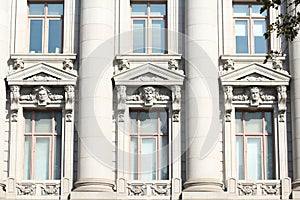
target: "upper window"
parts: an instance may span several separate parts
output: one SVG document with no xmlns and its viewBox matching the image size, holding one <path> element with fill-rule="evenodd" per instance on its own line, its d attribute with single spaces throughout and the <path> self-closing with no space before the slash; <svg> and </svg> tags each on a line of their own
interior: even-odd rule
<svg viewBox="0 0 300 200">
<path fill-rule="evenodd" d="M 29 3 L 29 24 L 30 28 L 29 51 L 32 53 L 62 53 L 63 19 L 63 3 Z"/>
<path fill-rule="evenodd" d="M 62 121 L 62 116 L 60 111 L 54 112 L 25 111 L 24 114 L 25 121 L 24 144 L 24 180 L 47 180 L 60 179 L 61 175 L 61 143 Z"/>
<path fill-rule="evenodd" d="M 264 34 L 266 30 L 267 22 L 267 12 L 260 14 L 260 10 L 263 5 L 251 4 L 234 4 L 234 11 L 235 33 L 236 53 L 253 54 L 267 53 L 268 49 L 268 42 L 264 39 Z"/>
<path fill-rule="evenodd" d="M 168 129 L 168 115 L 166 111 L 130 111 L 130 138 L 131 154 L 130 158 L 131 178 L 133 180 L 169 180 L 169 169 L 168 164 L 169 156 L 168 140 L 169 142 Z"/>
<path fill-rule="evenodd" d="M 237 175 L 238 179 L 243 180 L 259 180 L 274 179 L 274 132 L 272 118 L 273 120 L 272 112 L 268 111 L 262 112 L 236 112 L 236 142 L 237 164 Z"/>
<path fill-rule="evenodd" d="M 156 3 L 148 2 L 142 3 L 131 3 L 131 12 L 133 35 L 133 53 L 166 53 L 166 45 L 167 47 L 166 34 L 167 22 L 166 17 L 167 13 L 166 8 L 166 3 Z"/>
</svg>

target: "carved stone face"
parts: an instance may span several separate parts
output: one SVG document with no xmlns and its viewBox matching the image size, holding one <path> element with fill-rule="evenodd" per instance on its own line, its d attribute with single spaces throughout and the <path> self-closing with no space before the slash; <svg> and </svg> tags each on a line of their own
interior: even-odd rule
<svg viewBox="0 0 300 200">
<path fill-rule="evenodd" d="M 151 87 L 147 87 L 145 88 L 144 89 L 144 96 L 146 101 L 153 101 L 154 99 L 155 93 L 155 89 Z"/>
<path fill-rule="evenodd" d="M 254 101 L 258 101 L 260 98 L 259 89 L 257 88 L 251 88 L 251 99 Z"/>
<path fill-rule="evenodd" d="M 47 100 L 48 99 L 48 95 L 46 90 L 43 88 L 41 88 L 38 92 L 38 100 L 41 102 L 43 102 Z"/>
</svg>

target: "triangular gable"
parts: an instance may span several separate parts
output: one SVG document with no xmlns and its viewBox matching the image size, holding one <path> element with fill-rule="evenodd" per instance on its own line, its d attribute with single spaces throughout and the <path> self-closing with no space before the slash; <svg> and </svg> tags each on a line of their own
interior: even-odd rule
<svg viewBox="0 0 300 200">
<path fill-rule="evenodd" d="M 75 85 L 77 77 L 75 70 L 74 73 L 70 72 L 60 69 L 57 68 L 44 63 L 40 63 L 38 64 L 37 64 L 19 71 L 15 72 L 12 73 L 7 76 L 8 85 Z"/>
<path fill-rule="evenodd" d="M 276 70 L 257 63 L 253 63 L 253 64 L 235 70 L 222 75 L 220 77 L 223 86 L 224 85 L 237 85 L 241 86 L 258 85 L 289 85 L 289 81 L 291 77 L 286 71 L 282 70 Z"/>
<path fill-rule="evenodd" d="M 120 73 L 114 76 L 113 79 L 116 85 L 142 85 L 140 84 L 147 85 L 182 85 L 185 76 L 177 71 L 172 70 L 149 63 L 145 64 L 137 67 Z"/>
</svg>

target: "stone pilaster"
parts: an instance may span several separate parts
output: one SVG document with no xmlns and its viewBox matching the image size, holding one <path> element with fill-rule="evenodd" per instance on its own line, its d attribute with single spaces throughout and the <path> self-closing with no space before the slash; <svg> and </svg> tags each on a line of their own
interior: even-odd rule
<svg viewBox="0 0 300 200">
<path fill-rule="evenodd" d="M 2 66 L 0 69 L 0 94 L 1 92 L 0 99 L 0 126 L 2 130 L 0 136 L 0 182 L 5 179 L 7 178 L 5 173 L 4 164 L 3 160 L 8 158 L 4 158 L 4 141 L 8 139 L 3 137 L 5 137 L 5 136 L 3 128 L 8 126 L 5 125 L 5 124 L 7 120 L 6 117 L 7 114 L 6 109 L 6 91 L 5 82 L 6 72 L 8 68 L 7 63 L 7 61 L 9 57 L 9 25 L 10 27 L 9 20 L 9 6 L 11 1 L 1 1 L 0 4 L 0 11 L 1 15 L 0 20 L 0 44 L 1 48 L 0 59 L 0 65 Z M 1 186 L 0 188 L 0 194 L 1 192 Z"/>
<path fill-rule="evenodd" d="M 80 61 L 79 100 L 79 114 L 78 119 L 79 123 L 78 130 L 79 147 L 78 170 L 78 179 L 75 183 L 75 193 L 71 194 L 72 199 L 86 199 L 84 192 L 112 192 L 115 186 L 114 175 L 114 145 L 113 141 L 114 139 L 112 119 L 112 87 L 111 82 L 113 58 L 114 58 L 113 50 L 114 20 L 114 1 L 105 1 L 81 0 L 81 24 L 80 29 L 81 33 L 80 44 Z M 82 196 L 79 192 L 83 192 Z"/>
<path fill-rule="evenodd" d="M 185 103 L 186 107 L 187 147 L 187 180 L 184 184 L 184 192 L 202 192 L 200 191 L 215 192 L 222 191 L 222 166 L 220 161 L 222 158 L 221 152 L 222 148 L 220 141 L 221 137 L 219 121 L 219 99 L 218 76 L 217 70 L 218 64 L 218 31 L 217 26 L 218 0 L 207 1 L 203 0 L 187 0 L 186 3 L 186 32 L 187 36 L 186 47 L 186 73 L 187 77 L 186 86 L 186 98 Z"/>
</svg>

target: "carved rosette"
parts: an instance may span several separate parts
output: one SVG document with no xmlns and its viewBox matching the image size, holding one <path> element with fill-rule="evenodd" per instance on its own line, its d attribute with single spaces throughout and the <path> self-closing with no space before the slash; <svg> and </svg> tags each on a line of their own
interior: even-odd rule
<svg viewBox="0 0 300 200">
<path fill-rule="evenodd" d="M 225 108 L 225 120 L 228 122 L 232 121 L 231 120 L 232 105 L 233 97 L 233 87 L 231 86 L 224 86 L 224 92 Z"/>
<path fill-rule="evenodd" d="M 20 86 L 10 86 L 10 90 L 11 104 L 11 117 L 13 122 L 17 122 L 18 112 L 19 107 L 20 91 Z"/>
<path fill-rule="evenodd" d="M 14 60 L 13 66 L 13 70 L 23 69 L 24 67 L 24 63 L 23 59 L 19 58 L 15 59 L 17 60 Z"/>
<path fill-rule="evenodd" d="M 172 70 L 179 70 L 179 64 L 178 60 L 172 59 L 171 58 L 168 62 L 168 68 Z"/>
<path fill-rule="evenodd" d="M 66 70 L 73 70 L 73 64 L 72 60 L 68 59 L 67 59 L 63 61 L 63 69 Z"/>
<path fill-rule="evenodd" d="M 226 72 L 233 71 L 234 69 L 234 60 L 230 59 L 226 60 L 224 62 L 223 70 Z"/>
<path fill-rule="evenodd" d="M 287 107 L 286 108 L 287 94 L 287 90 L 286 86 L 279 86 L 275 89 L 277 89 L 278 100 L 278 104 L 279 120 L 280 122 L 284 122 L 285 120 L 285 114 Z"/>
<path fill-rule="evenodd" d="M 119 72 L 125 71 L 129 69 L 130 69 L 130 64 L 128 60 L 129 59 L 123 59 L 119 60 L 118 70 L 121 71 Z"/>
<path fill-rule="evenodd" d="M 173 111 L 173 121 L 175 122 L 179 122 L 179 116 L 181 108 L 181 87 L 179 86 L 173 86 L 172 89 L 172 97 L 173 103 L 172 101 Z"/>
</svg>

